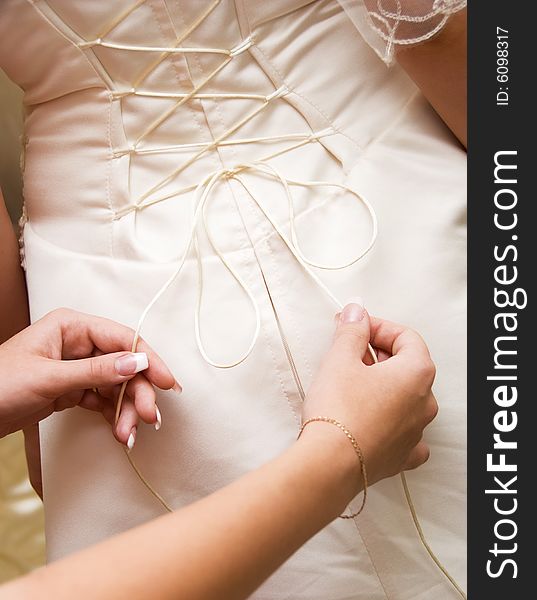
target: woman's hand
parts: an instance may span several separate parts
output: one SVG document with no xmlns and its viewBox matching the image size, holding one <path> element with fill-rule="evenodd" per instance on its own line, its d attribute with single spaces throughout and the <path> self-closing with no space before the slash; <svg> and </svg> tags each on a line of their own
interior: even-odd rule
<svg viewBox="0 0 537 600">
<path fill-rule="evenodd" d="M 340 421 L 351 431 L 364 453 L 369 483 L 394 475 L 403 470 L 415 468 L 428 460 L 429 449 L 422 440 L 423 430 L 436 416 L 438 408 L 431 389 L 435 374 L 435 368 L 423 339 L 412 330 L 388 321 L 369 317 L 363 306 L 352 302 L 336 317 L 337 327 L 332 347 L 325 358 L 304 403 L 303 420 L 318 416 L 331 417 Z M 303 436 L 322 436 L 322 442 L 338 444 L 339 451 L 345 451 L 355 461 L 358 472 L 358 462 L 349 441 L 334 427 L 326 423 L 314 422 L 306 427 Z M 373 365 L 368 349 L 370 340 L 381 361 Z"/>
<path fill-rule="evenodd" d="M 134 334 L 133 330 L 110 320 L 84 314 L 67 309 L 59 309 L 50 313 L 0 346 L 0 437 L 40 421 L 54 412 L 77 406 L 100 412 L 113 426 L 114 434 L 119 441 L 131 448 L 134 443 L 139 418 L 160 428 L 160 414 L 156 405 L 153 385 L 163 389 L 181 390 L 172 374 L 157 354 L 142 339 L 138 344 L 138 353 L 130 353 Z M 121 383 L 129 381 L 119 421 L 115 426 L 115 402 Z"/>
<path fill-rule="evenodd" d="M 146 598 L 203 600 L 217 598 L 245 599 L 302 545 L 340 514 L 362 485 L 357 459 L 350 443 L 341 432 L 329 424 L 314 422 L 307 426 L 299 440 L 279 456 L 215 492 L 178 510 L 34 572 L 0 590 L 0 598 L 31 598 L 40 596 L 69 600 L 87 588 L 94 600 L 141 600 Z M 373 318 L 370 332 L 369 315 L 359 306 L 352 304 L 343 311 L 333 345 L 305 401 L 303 417 L 328 416 L 341 420 L 353 433 L 364 451 L 369 476 L 372 482 L 423 462 L 427 456 L 427 448 L 419 443 L 423 429 L 436 413 L 436 404 L 430 390 L 434 369 L 423 341 L 412 330 Z M 366 351 L 370 337 L 384 360 L 376 365 L 367 364 Z"/>
</svg>

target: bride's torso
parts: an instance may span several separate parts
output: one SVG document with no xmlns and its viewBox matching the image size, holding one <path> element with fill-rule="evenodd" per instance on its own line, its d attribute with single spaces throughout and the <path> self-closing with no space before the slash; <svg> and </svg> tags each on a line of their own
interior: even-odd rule
<svg viewBox="0 0 537 600">
<path fill-rule="evenodd" d="M 406 76 L 398 68 L 387 69 L 361 38 L 337 2 L 295 0 L 147 1 L 7 0 L 0 11 L 0 60 L 3 68 L 26 92 L 24 192 L 28 222 L 24 237 L 29 290 L 33 319 L 58 305 L 68 305 L 133 324 L 174 269 L 196 223 L 203 282 L 201 335 L 208 354 L 219 362 L 232 362 L 249 348 L 259 310 L 261 331 L 249 357 L 234 369 L 217 370 L 199 356 L 193 323 L 201 277 L 191 252 L 181 274 L 148 315 L 142 333 L 169 362 L 185 389 L 183 401 L 164 394 L 160 397 L 164 426 L 158 434 L 141 430 L 134 455 L 143 472 L 172 506 L 179 506 L 212 491 L 282 450 L 297 432 L 301 398 L 293 370 L 295 366 L 305 387 L 330 337 L 333 304 L 275 232 L 274 222 L 290 240 L 289 193 L 292 199 L 302 251 L 312 262 L 342 264 L 366 248 L 373 231 L 369 213 L 353 191 L 367 196 L 379 216 L 380 238 L 372 253 L 348 270 L 315 272 L 338 298 L 361 294 L 376 313 L 409 322 L 424 331 L 439 365 L 439 402 L 445 409 L 431 440 L 438 453 L 413 484 L 419 509 L 442 557 L 460 578 L 463 574 L 463 489 L 452 480 L 463 475 L 464 405 L 459 371 L 462 359 L 446 336 L 464 333 L 464 279 L 463 266 L 464 156 Z M 258 599 L 456 598 L 420 545 L 397 479 L 373 489 L 369 510 L 355 522 L 337 522 L 316 537 L 261 589 Z M 161 513 L 162 508 L 135 476 L 104 424 L 83 413 L 54 417 L 41 429 L 49 553 L 54 558 Z M 209 242 L 194 203 L 206 191 L 207 222 L 217 250 Z M 222 263 L 219 252 L 242 279 L 246 293 Z M 438 324 L 437 311 L 445 311 L 445 322 Z"/>
<path fill-rule="evenodd" d="M 132 215 L 123 221 L 116 216 L 137 202 L 149 202 L 199 182 L 210 172 L 263 158 L 277 150 L 285 150 L 311 135 L 321 134 L 302 149 L 282 155 L 271 163 L 299 179 L 340 180 L 372 142 L 393 122 L 416 90 L 400 72 L 387 69 L 364 43 L 336 2 L 278 1 L 136 2 L 16 1 L 3 9 L 9 20 L 10 10 L 17 19 L 17 26 L 7 27 L 2 40 L 5 70 L 25 89 L 26 119 L 25 199 L 29 217 L 38 234 L 70 250 L 124 258 L 151 256 L 162 259 L 177 254 L 177 224 L 188 220 L 188 193 L 144 212 L 135 236 Z M 268 137 L 267 141 L 243 143 L 239 140 Z"/>
</svg>

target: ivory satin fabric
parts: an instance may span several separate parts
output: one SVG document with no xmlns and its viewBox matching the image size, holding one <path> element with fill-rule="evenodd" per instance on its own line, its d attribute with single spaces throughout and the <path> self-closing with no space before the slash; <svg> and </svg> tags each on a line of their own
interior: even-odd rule
<svg viewBox="0 0 537 600">
<path fill-rule="evenodd" d="M 425 434 L 432 450 L 430 462 L 407 478 L 428 542 L 457 581 L 465 587 L 465 153 L 404 73 L 396 67 L 388 69 L 367 45 L 337 1 L 221 0 L 180 45 L 186 48 L 240 49 L 200 92 L 212 97 L 192 98 L 172 110 L 178 98 L 202 83 L 230 54 L 201 52 L 170 52 L 135 88 L 150 95 L 132 94 L 133 83 L 163 54 L 146 48 L 170 49 L 210 6 L 211 2 L 148 0 L 119 20 L 135 1 L 6 0 L 0 12 L 0 62 L 7 74 L 26 91 L 24 191 L 28 221 L 24 229 L 25 262 L 33 320 L 60 305 L 102 315 L 135 326 L 145 307 L 172 272 L 186 246 L 193 215 L 193 192 L 176 193 L 204 180 L 212 173 L 256 160 L 312 136 L 304 145 L 266 161 L 289 180 L 326 181 L 346 185 L 367 198 L 378 215 L 379 237 L 371 253 L 352 267 L 340 270 L 313 270 L 339 300 L 361 295 L 371 313 L 414 326 L 424 335 L 439 369 L 435 387 L 441 414 Z M 148 314 L 141 334 L 162 355 L 184 388 L 183 394 L 159 393 L 163 429 L 140 426 L 133 457 L 146 478 L 172 507 L 180 507 L 214 491 L 278 454 L 295 439 L 299 426 L 301 401 L 270 300 L 271 297 L 301 380 L 306 389 L 331 338 L 336 307 L 300 265 L 242 186 L 232 178 L 222 178 L 213 189 L 207 205 L 207 221 L 218 249 L 248 287 L 261 315 L 260 335 L 247 359 L 231 369 L 217 369 L 203 360 L 195 341 L 194 320 L 199 281 L 198 266 L 191 252 L 179 277 Z M 372 487 L 365 510 L 355 521 L 336 520 L 301 549 L 253 595 L 258 600 L 449 599 L 458 597 L 420 545 L 398 477 Z M 164 513 L 162 507 L 140 482 L 103 419 L 82 409 L 56 415 L 41 424 L 41 435 L 48 556 L 51 561 Z M 336 187 L 292 187 L 297 233 L 305 257 L 324 264 L 345 263 L 366 246 L 372 229 L 367 213 L 355 196 Z M 210 244 L 199 225 L 203 285 L 200 330 L 206 353 L 216 362 L 232 362 L 247 350 L 255 325 L 255 310 Z M 254 198 L 289 236 L 288 204 L 283 184 L 255 169 L 242 174 Z M 166 182 L 166 178 L 213 140 L 217 140 L 266 101 L 264 108 L 225 139 L 238 142 L 211 148 Z M 171 198 L 137 211 L 131 206 L 167 195 Z M 170 116 L 140 139 L 166 111 Z M 246 39 L 252 46 L 239 51 Z"/>
</svg>

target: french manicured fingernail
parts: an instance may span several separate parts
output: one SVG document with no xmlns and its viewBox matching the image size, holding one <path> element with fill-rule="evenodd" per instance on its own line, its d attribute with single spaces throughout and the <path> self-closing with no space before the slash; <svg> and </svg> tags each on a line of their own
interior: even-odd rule
<svg viewBox="0 0 537 600">
<path fill-rule="evenodd" d="M 353 297 L 347 301 L 346 305 L 341 313 L 340 321 L 343 323 L 349 323 L 358 322 L 362 320 L 365 313 L 364 308 L 364 304 L 362 298 L 358 297 Z"/>
<path fill-rule="evenodd" d="M 180 394 L 182 392 L 182 388 L 178 382 L 175 382 L 174 386 L 172 388 L 176 393 Z"/>
<path fill-rule="evenodd" d="M 116 359 L 115 364 L 116 371 L 123 376 L 132 375 L 148 368 L 148 358 L 146 353 L 141 352 L 139 353 L 133 353 L 127 354 Z"/>
<path fill-rule="evenodd" d="M 161 427 L 162 423 L 162 419 L 160 411 L 158 407 L 159 406 L 155 406 L 156 410 L 156 421 L 154 425 L 156 431 L 158 431 Z"/>
<path fill-rule="evenodd" d="M 135 443 L 136 437 L 136 427 L 133 427 L 127 441 L 127 448 L 129 452 L 133 449 Z"/>
</svg>

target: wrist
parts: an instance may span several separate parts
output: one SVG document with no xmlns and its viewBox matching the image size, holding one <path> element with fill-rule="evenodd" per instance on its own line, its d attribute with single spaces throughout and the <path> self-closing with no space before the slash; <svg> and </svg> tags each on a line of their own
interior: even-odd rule
<svg viewBox="0 0 537 600">
<path fill-rule="evenodd" d="M 360 462 L 351 442 L 344 433 L 331 423 L 321 422 L 312 422 L 307 425 L 296 443 L 297 448 L 305 455 L 308 467 L 314 476 L 316 486 L 325 503 L 329 502 L 334 511 L 333 518 L 339 516 L 354 497 L 363 490 L 364 486 Z"/>
</svg>

